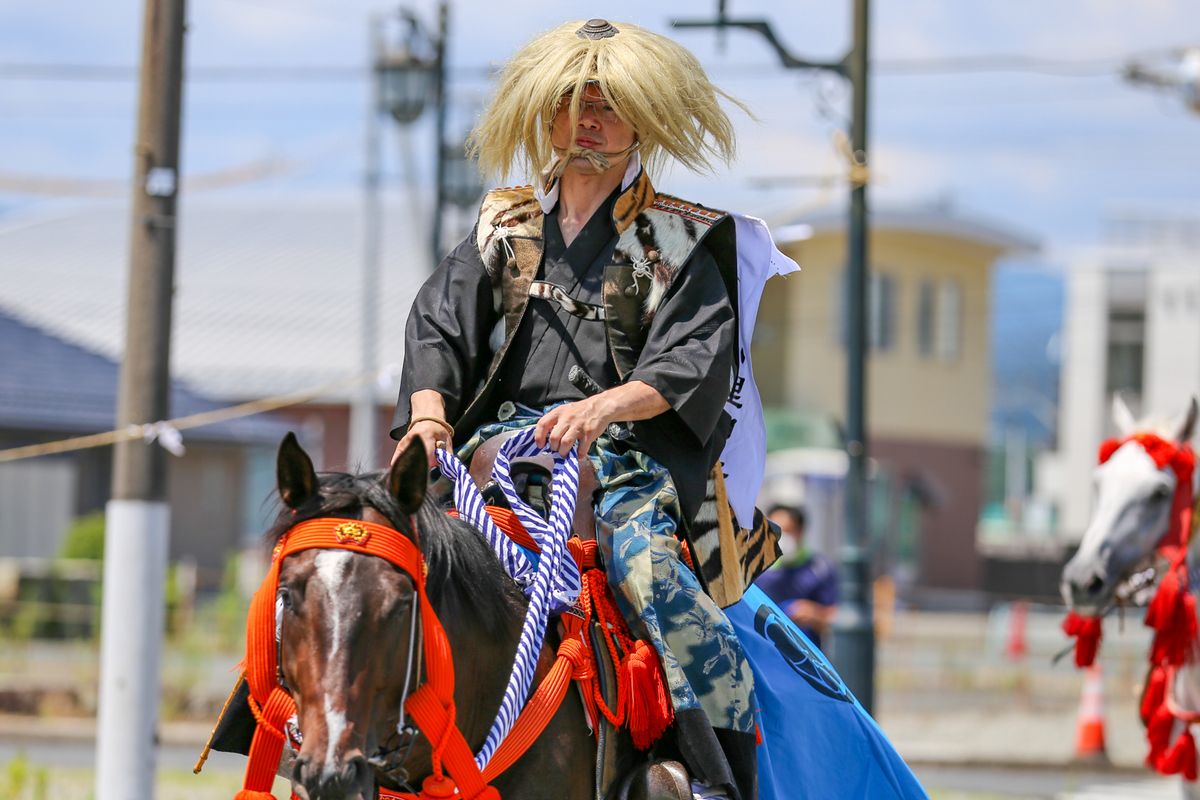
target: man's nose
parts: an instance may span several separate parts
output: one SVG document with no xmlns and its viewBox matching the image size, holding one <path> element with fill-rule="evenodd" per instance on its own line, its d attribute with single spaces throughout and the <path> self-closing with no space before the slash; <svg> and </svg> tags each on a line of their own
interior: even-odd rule
<svg viewBox="0 0 1200 800">
<path fill-rule="evenodd" d="M 585 104 L 580 110 L 579 123 L 581 127 L 586 126 L 592 128 L 600 128 L 600 122 L 597 111 Z"/>
</svg>

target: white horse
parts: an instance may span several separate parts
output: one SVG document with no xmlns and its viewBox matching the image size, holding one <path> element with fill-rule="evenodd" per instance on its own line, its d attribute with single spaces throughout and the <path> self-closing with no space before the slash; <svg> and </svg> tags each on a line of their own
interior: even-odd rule
<svg viewBox="0 0 1200 800">
<path fill-rule="evenodd" d="M 1076 555 L 1063 568 L 1060 592 L 1069 608 L 1082 616 L 1102 616 L 1118 604 L 1136 604 L 1149 595 L 1164 565 L 1155 550 L 1169 530 L 1177 477 L 1169 465 L 1160 469 L 1144 448 L 1136 441 L 1127 441 L 1116 449 L 1107 460 L 1094 469 L 1094 509 Z M 1137 422 L 1120 396 L 1114 396 L 1112 416 L 1122 439 L 1146 432 L 1181 445 L 1191 440 L 1196 428 L 1198 410 L 1196 397 L 1190 399 L 1186 412 L 1168 423 Z M 1171 697 L 1180 708 L 1200 711 L 1200 663 L 1193 663 L 1180 668 Z M 1186 567 L 1193 576 L 1200 561 L 1200 542 L 1190 541 Z M 1200 787 L 1184 780 L 1184 797 L 1200 799 Z M 1189 589 L 1195 594 L 1200 589 L 1194 577 Z"/>
</svg>

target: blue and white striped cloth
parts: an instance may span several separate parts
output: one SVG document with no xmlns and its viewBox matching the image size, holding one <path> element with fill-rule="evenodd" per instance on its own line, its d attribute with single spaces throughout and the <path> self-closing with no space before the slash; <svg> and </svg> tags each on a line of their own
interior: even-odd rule
<svg viewBox="0 0 1200 800">
<path fill-rule="evenodd" d="M 495 721 L 475 761 L 480 770 L 484 769 L 513 726 L 528 697 L 551 610 L 560 611 L 574 603 L 580 591 L 580 578 L 577 565 L 567 552 L 566 542 L 571 533 L 579 482 L 578 457 L 574 449 L 565 458 L 555 453 L 549 523 L 525 503 L 517 493 L 510 476 L 512 459 L 535 454 L 544 449 L 537 447 L 531 427 L 511 436 L 502 443 L 495 461 L 493 476 L 514 512 L 542 550 L 535 569 L 524 552 L 503 534 L 486 513 L 482 497 L 463 464 L 452 451 L 439 449 L 437 455 L 442 473 L 455 481 L 455 501 L 461 517 L 478 528 L 528 596 L 528 607 L 510 677 Z"/>
</svg>

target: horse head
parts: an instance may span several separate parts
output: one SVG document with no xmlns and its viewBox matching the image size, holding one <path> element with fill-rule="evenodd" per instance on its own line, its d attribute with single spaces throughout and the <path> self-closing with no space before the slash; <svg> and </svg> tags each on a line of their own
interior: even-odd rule
<svg viewBox="0 0 1200 800">
<path fill-rule="evenodd" d="M 1177 476 L 1169 466 L 1159 467 L 1149 453 L 1137 441 L 1125 441 L 1093 472 L 1094 500 L 1092 516 L 1075 555 L 1063 569 L 1060 589 L 1066 604 L 1080 614 L 1102 614 L 1116 599 L 1125 582 L 1143 569 L 1153 566 L 1157 546 L 1168 531 Z M 1138 424 L 1120 396 L 1113 398 L 1113 420 L 1123 439 L 1144 431 L 1181 444 L 1192 439 L 1197 419 L 1197 401 L 1192 397 L 1186 413 L 1172 423 L 1155 426 Z"/>
<path fill-rule="evenodd" d="M 420 657 L 411 646 L 414 632 L 416 595 L 411 577 L 384 559 L 338 549 L 309 549 L 289 555 L 280 566 L 276 610 L 280 677 L 295 701 L 302 743 L 293 768 L 293 792 L 310 800 L 373 800 L 376 778 L 368 758 L 394 736 L 408 667 L 415 673 Z M 290 433 L 279 449 L 277 464 L 278 490 L 284 509 L 273 531 L 276 539 L 297 522 L 317 517 L 343 517 L 387 525 L 416 541 L 414 518 L 424 501 L 428 475 L 423 445 L 417 439 L 384 475 L 324 475 L 319 479 L 310 459 Z"/>
</svg>

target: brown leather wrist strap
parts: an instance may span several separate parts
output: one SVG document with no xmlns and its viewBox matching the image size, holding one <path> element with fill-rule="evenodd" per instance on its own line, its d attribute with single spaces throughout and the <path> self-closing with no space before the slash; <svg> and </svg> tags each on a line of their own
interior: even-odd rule
<svg viewBox="0 0 1200 800">
<path fill-rule="evenodd" d="M 420 416 L 411 419 L 407 428 L 411 430 L 412 426 L 417 423 L 428 421 L 437 423 L 447 430 L 452 438 L 455 432 L 453 426 L 445 420 L 434 416 Z"/>
</svg>

